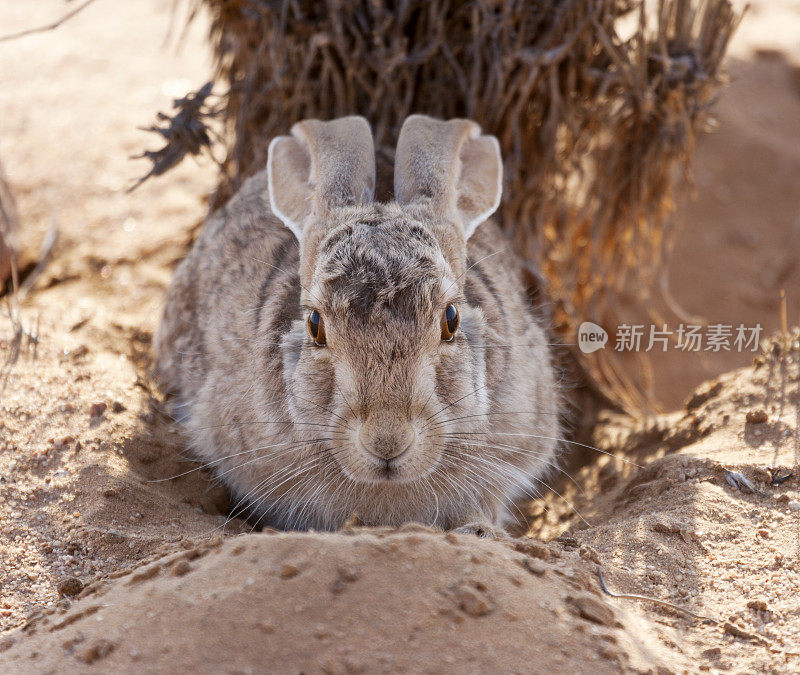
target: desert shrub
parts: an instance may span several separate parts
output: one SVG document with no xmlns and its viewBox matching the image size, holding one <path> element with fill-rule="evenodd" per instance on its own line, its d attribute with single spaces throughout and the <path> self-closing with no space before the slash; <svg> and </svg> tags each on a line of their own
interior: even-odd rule
<svg viewBox="0 0 800 675">
<path fill-rule="evenodd" d="M 505 159 L 505 189 L 500 220 L 529 264 L 532 286 L 543 284 L 543 296 L 550 300 L 558 335 L 573 343 L 576 323 L 585 317 L 614 327 L 616 301 L 621 294 L 648 298 L 670 243 L 672 208 L 685 180 L 696 137 L 724 80 L 720 63 L 738 19 L 728 0 L 662 0 L 648 5 L 636 0 L 195 0 L 195 11 L 204 6 L 212 14 L 211 34 L 225 122 L 226 156 L 215 203 L 221 203 L 250 175 L 265 165 L 268 140 L 304 117 L 330 118 L 358 112 L 369 119 L 387 162 L 403 119 L 414 111 L 445 118 L 470 117 L 500 139 Z M 598 391 L 626 407 L 640 407 L 648 402 L 643 382 L 626 379 L 608 349 L 587 357 L 575 354 Z"/>
</svg>

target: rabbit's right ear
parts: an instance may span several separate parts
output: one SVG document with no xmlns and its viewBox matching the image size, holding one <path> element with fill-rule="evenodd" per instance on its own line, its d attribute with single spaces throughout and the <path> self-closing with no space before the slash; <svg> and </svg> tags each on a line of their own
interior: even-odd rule
<svg viewBox="0 0 800 675">
<path fill-rule="evenodd" d="M 500 203 L 502 192 L 503 167 L 499 144 L 495 136 L 483 135 L 479 126 L 470 120 L 458 119 L 443 121 L 415 113 L 406 119 L 399 134 L 395 160 L 395 197 L 401 205 L 423 200 L 441 217 L 448 217 L 460 222 L 466 239 L 472 236 L 478 226 L 496 211 Z"/>
<path fill-rule="evenodd" d="M 304 226 L 309 216 L 323 216 L 331 208 L 369 203 L 373 200 L 375 185 L 375 160 L 372 134 L 368 123 L 363 117 L 351 116 L 330 121 L 306 120 L 296 123 L 291 130 L 291 135 L 273 138 L 268 149 L 267 171 L 270 205 L 273 212 L 300 240 Z"/>
</svg>

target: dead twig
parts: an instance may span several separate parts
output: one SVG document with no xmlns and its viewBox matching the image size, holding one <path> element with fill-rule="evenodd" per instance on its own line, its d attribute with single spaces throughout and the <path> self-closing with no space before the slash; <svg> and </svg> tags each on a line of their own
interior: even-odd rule
<svg viewBox="0 0 800 675">
<path fill-rule="evenodd" d="M 0 37 L 0 42 L 10 41 L 34 34 L 52 31 L 58 28 L 64 23 L 79 13 L 96 0 L 86 0 L 83 3 L 52 23 L 45 25 L 5 35 Z"/>
<path fill-rule="evenodd" d="M 55 219 L 49 229 L 40 247 L 37 263 L 33 270 L 29 272 L 23 281 L 19 284 L 17 294 L 17 303 L 21 305 L 39 277 L 45 270 L 52 260 L 54 249 L 59 237 L 60 232 Z"/>
<path fill-rule="evenodd" d="M 10 277 L 12 290 L 15 290 L 18 283 L 16 261 L 18 250 L 16 239 L 19 229 L 19 219 L 13 194 L 7 181 L 1 163 L 0 166 L 0 291 Z"/>
<path fill-rule="evenodd" d="M 616 593 L 609 590 L 605 582 L 602 572 L 602 568 L 598 565 L 597 572 L 600 585 L 603 592 L 612 597 L 620 599 L 631 599 L 645 601 L 661 605 L 690 616 L 701 621 L 716 624 L 720 623 L 717 619 L 710 617 L 698 614 L 690 610 L 670 602 L 647 596 L 635 594 L 626 594 Z"/>
<path fill-rule="evenodd" d="M 166 142 L 161 149 L 153 151 L 145 151 L 133 159 L 146 158 L 152 162 L 152 168 L 127 189 L 132 192 L 150 177 L 160 175 L 179 164 L 188 155 L 198 155 L 205 151 L 219 164 L 214 157 L 211 149 L 214 132 L 209 125 L 210 121 L 219 114 L 218 110 L 208 105 L 207 100 L 212 94 L 213 82 L 208 82 L 200 89 L 174 101 L 172 107 L 178 111 L 172 116 L 162 112 L 157 113 L 157 119 L 165 124 L 155 124 L 143 129 L 160 135 Z"/>
</svg>

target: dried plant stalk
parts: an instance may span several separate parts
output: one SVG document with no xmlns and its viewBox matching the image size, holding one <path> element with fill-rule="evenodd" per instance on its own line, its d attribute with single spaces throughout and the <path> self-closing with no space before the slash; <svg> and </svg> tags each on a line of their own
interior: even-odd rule
<svg viewBox="0 0 800 675">
<path fill-rule="evenodd" d="M 0 164 L 0 291 L 11 278 L 15 268 L 14 264 L 17 252 L 16 237 L 18 229 L 18 219 L 15 202 L 3 171 L 2 164 Z"/>
</svg>

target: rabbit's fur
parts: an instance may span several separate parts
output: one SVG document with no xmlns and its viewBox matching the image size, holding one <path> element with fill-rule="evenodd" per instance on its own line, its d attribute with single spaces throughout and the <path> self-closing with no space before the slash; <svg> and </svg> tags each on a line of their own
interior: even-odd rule
<svg viewBox="0 0 800 675">
<path fill-rule="evenodd" d="M 372 203 L 376 167 L 370 129 L 362 118 L 301 122 L 271 143 L 267 169 L 252 177 L 229 203 L 213 215 L 172 281 L 155 347 L 157 371 L 164 388 L 177 394 L 177 410 L 189 431 L 194 452 L 230 490 L 239 513 L 247 509 L 257 522 L 285 528 L 336 529 L 353 516 L 368 524 L 396 525 L 413 520 L 442 526 L 487 531 L 500 526 L 512 501 L 535 490 L 555 457 L 559 400 L 546 334 L 524 291 L 520 265 L 489 216 L 499 204 L 502 169 L 497 141 L 466 120 L 439 121 L 416 115 L 407 119 L 399 138 L 395 162 L 395 202 Z M 449 302 L 457 306 L 461 323 L 451 343 L 442 340 L 441 317 Z M 327 344 L 319 347 L 308 333 L 307 318 L 313 309 L 323 317 Z"/>
</svg>

